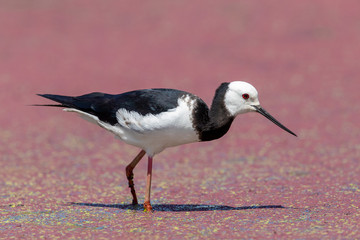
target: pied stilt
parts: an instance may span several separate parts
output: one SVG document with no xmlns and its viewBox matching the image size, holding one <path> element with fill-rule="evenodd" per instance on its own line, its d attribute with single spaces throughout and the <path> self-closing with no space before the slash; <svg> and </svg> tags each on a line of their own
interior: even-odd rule
<svg viewBox="0 0 360 240">
<path fill-rule="evenodd" d="M 64 111 L 79 113 L 84 118 L 111 132 L 125 142 L 140 148 L 141 150 L 135 158 L 126 168 L 126 174 L 132 194 L 134 204 L 138 203 L 133 180 L 133 170 L 138 163 L 146 153 L 148 157 L 148 168 L 146 190 L 144 206 L 145 210 L 151 211 L 150 196 L 153 157 L 166 148 L 194 142 L 215 140 L 226 134 L 235 117 L 239 114 L 250 112 L 258 112 L 286 131 L 295 136 L 297 135 L 281 124 L 261 107 L 258 98 L 258 92 L 251 84 L 240 81 L 223 83 L 217 88 L 210 110 L 202 99 L 190 93 L 172 89 L 153 89 L 139 90 L 113 95 L 97 92 L 75 97 L 46 94 L 38 94 L 61 104 L 56 105 L 40 105 L 44 106 L 50 106 L 65 107 Z"/>
</svg>

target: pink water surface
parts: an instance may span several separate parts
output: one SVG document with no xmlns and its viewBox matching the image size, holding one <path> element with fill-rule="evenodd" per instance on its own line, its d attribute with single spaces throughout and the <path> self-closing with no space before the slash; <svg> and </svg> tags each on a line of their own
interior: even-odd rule
<svg viewBox="0 0 360 240">
<path fill-rule="evenodd" d="M 170 1 L 12 0 L 0 2 L 0 238 L 49 239 L 63 238 L 98 239 L 145 239 L 197 239 L 282 238 L 286 239 L 323 238 L 355 238 L 359 236 L 360 169 L 359 90 L 360 66 L 360 2 L 355 0 L 243 1 Z M 155 213 L 144 213 L 140 207 L 133 210 L 124 168 L 139 150 L 120 142 L 101 129 L 59 109 L 34 107 L 28 105 L 47 102 L 34 94 L 39 93 L 78 95 L 94 91 L 117 93 L 137 89 L 155 87 L 177 88 L 195 93 L 210 104 L 215 89 L 223 81 L 246 80 L 258 89 L 262 106 L 300 137 L 294 138 L 258 114 L 238 116 L 226 137 L 213 142 L 193 144 L 169 149 L 155 157 L 152 196 Z M 140 200 L 143 201 L 147 161 L 142 161 L 135 171 L 135 181 Z"/>
</svg>

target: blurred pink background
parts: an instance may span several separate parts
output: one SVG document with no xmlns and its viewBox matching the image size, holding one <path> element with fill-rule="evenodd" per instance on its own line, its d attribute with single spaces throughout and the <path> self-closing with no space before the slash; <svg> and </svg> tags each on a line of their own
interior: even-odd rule
<svg viewBox="0 0 360 240">
<path fill-rule="evenodd" d="M 252 237 L 312 238 L 316 237 L 351 238 L 358 234 L 360 180 L 359 126 L 360 28 L 359 1 L 317 1 L 176 1 L 10 0 L 0 1 L 0 171 L 0 212 L 0 236 L 51 237 L 76 234 L 79 238 L 96 237 L 165 237 L 175 233 L 179 238 Z M 58 109 L 34 107 L 28 105 L 48 102 L 35 93 L 52 93 L 68 95 L 79 95 L 95 91 L 118 93 L 136 89 L 158 87 L 175 88 L 193 92 L 210 104 L 215 90 L 221 82 L 243 80 L 251 83 L 258 89 L 262 106 L 300 137 L 294 138 L 256 113 L 240 116 L 223 139 L 209 143 L 189 145 L 167 150 L 155 159 L 153 194 L 155 204 L 203 204 L 238 207 L 257 205 L 279 205 L 292 208 L 286 210 L 260 209 L 241 211 L 185 211 L 178 213 L 171 210 L 154 213 L 150 220 L 140 211 L 76 206 L 62 206 L 68 201 L 103 204 L 130 203 L 124 168 L 138 150 L 118 141 L 102 130 Z M 144 161 L 135 172 L 138 191 L 143 191 L 146 165 Z"/>
</svg>

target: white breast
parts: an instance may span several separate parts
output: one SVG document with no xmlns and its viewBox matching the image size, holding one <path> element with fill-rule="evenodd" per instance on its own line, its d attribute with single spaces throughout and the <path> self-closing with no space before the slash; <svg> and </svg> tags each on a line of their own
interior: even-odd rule
<svg viewBox="0 0 360 240">
<path fill-rule="evenodd" d="M 139 114 L 136 112 L 123 109 L 118 110 L 116 115 L 119 123 L 119 130 L 117 135 L 123 140 L 128 143 L 139 147 L 145 150 L 148 154 L 153 155 L 160 152 L 166 148 L 183 144 L 199 141 L 199 139 L 193 128 L 192 121 L 192 116 L 193 100 L 188 96 L 178 99 L 178 107 L 169 110 L 156 115 L 148 114 L 144 116 Z"/>
<path fill-rule="evenodd" d="M 199 138 L 196 132 L 193 128 L 192 119 L 192 112 L 195 100 L 190 98 L 188 95 L 179 99 L 177 107 L 155 115 L 152 114 L 142 115 L 134 111 L 129 111 L 125 109 L 119 109 L 116 114 L 118 124 L 112 125 L 102 121 L 95 116 L 76 109 L 63 109 L 66 111 L 77 112 L 84 118 L 89 121 L 95 123 L 116 135 L 116 136 L 127 143 L 138 147 L 146 151 L 148 155 L 152 156 L 164 150 L 165 148 L 199 141 Z"/>
</svg>

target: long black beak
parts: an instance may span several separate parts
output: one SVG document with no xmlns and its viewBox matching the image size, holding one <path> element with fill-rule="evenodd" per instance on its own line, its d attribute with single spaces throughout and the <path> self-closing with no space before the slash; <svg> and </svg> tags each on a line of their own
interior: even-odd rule
<svg viewBox="0 0 360 240">
<path fill-rule="evenodd" d="M 297 135 L 283 125 L 279 122 L 266 111 L 260 106 L 258 105 L 252 105 L 256 110 L 256 111 L 264 116 L 278 126 L 289 133 L 297 137 Z"/>
</svg>

